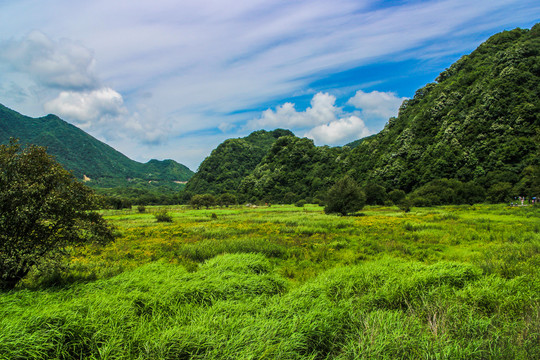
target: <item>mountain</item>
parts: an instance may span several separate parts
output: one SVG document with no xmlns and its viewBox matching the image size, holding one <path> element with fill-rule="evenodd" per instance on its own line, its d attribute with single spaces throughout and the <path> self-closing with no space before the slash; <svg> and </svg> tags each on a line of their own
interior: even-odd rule
<svg viewBox="0 0 540 360">
<path fill-rule="evenodd" d="M 500 33 L 491 37 L 470 54 L 463 57 L 439 75 L 435 83 L 431 83 L 418 90 L 413 98 L 403 103 L 397 118 L 391 118 L 382 131 L 375 136 L 362 142 L 351 152 L 350 160 L 356 178 L 384 184 L 388 188 L 397 188 L 410 191 L 434 179 L 451 178 L 465 182 L 474 181 L 487 189 L 497 183 L 507 182 L 513 185 L 520 181 L 526 168 L 539 165 L 538 146 L 538 130 L 540 126 L 540 23 L 529 30 L 517 29 Z"/>
<path fill-rule="evenodd" d="M 0 143 L 5 144 L 9 142 L 10 137 L 18 138 L 21 144 L 33 144 L 47 147 L 50 154 L 55 156 L 57 160 L 67 169 L 72 171 L 78 179 L 91 179 L 90 184 L 94 181 L 105 182 L 118 179 L 120 183 L 125 182 L 129 179 L 139 179 L 149 181 L 187 181 L 194 174 L 189 168 L 172 160 L 151 160 L 144 164 L 130 159 L 106 144 L 98 140 L 76 127 L 66 122 L 54 115 L 49 115 L 39 118 L 33 118 L 22 115 L 0 104 Z"/>
<path fill-rule="evenodd" d="M 274 142 L 268 151 L 262 151 L 252 157 L 247 144 L 243 145 L 245 150 L 234 152 L 232 144 L 243 149 L 238 140 L 220 145 L 198 170 L 205 175 L 196 188 L 197 192 L 219 192 L 224 181 L 232 181 L 225 190 L 236 193 L 242 200 L 279 201 L 321 196 L 339 177 L 348 174 L 365 186 L 383 186 L 385 191 L 402 190 L 409 193 L 439 179 L 451 179 L 451 182 L 439 181 L 437 186 L 444 187 L 450 184 L 456 189 L 463 184 L 459 191 L 505 189 L 507 195 L 537 195 L 540 164 L 540 23 L 529 30 L 517 29 L 500 33 L 491 37 L 470 54 L 463 57 L 439 75 L 436 81 L 418 90 L 413 98 L 402 103 L 397 117 L 391 118 L 380 133 L 351 143 L 341 148 L 316 147 L 310 139 L 302 139 L 289 135 Z M 223 171 L 221 161 L 226 148 L 232 148 L 227 157 L 227 170 Z M 202 176 L 197 173 L 190 182 Z M 243 170 L 234 174 L 234 168 Z M 222 177 L 225 172 L 231 176 Z"/>
<path fill-rule="evenodd" d="M 265 156 L 252 172 L 243 178 L 238 189 L 240 199 L 251 201 L 263 200 L 267 202 L 277 202 L 292 203 L 300 199 L 305 199 L 309 197 L 324 197 L 324 193 L 334 184 L 337 174 L 344 173 L 348 170 L 347 161 L 341 161 L 344 154 L 348 154 L 351 150 L 346 147 L 342 148 L 320 147 L 315 146 L 311 139 L 286 136 L 278 139 L 272 146 Z"/>
<path fill-rule="evenodd" d="M 283 136 L 295 136 L 289 130 L 277 129 L 273 131 L 258 130 L 252 133 L 247 137 L 234 139 L 228 139 L 218 146 L 201 164 L 197 172 L 189 181 L 186 186 L 185 191 L 196 194 L 209 193 L 216 194 L 220 194 L 229 192 L 236 193 L 241 180 L 246 176 L 252 172 L 266 154 L 274 142 L 279 138 Z"/>
</svg>

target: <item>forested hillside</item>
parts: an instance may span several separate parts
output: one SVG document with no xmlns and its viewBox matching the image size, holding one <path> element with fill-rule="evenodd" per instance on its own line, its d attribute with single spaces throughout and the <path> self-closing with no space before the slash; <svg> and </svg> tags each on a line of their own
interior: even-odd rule
<svg viewBox="0 0 540 360">
<path fill-rule="evenodd" d="M 538 131 L 540 123 L 540 24 L 529 30 L 516 29 L 494 35 L 469 55 L 465 56 L 441 73 L 435 83 L 431 83 L 418 90 L 414 98 L 403 103 L 397 118 L 392 118 L 378 135 L 361 143 L 351 154 L 350 159 L 352 163 L 355 177 L 361 180 L 373 180 L 383 184 L 388 188 L 397 188 L 410 191 L 432 180 L 442 178 L 454 178 L 464 182 L 472 180 L 486 188 L 500 182 L 519 183 L 525 175 L 524 171 L 528 166 L 539 166 L 538 145 Z"/>
<path fill-rule="evenodd" d="M 199 193 L 207 192 L 218 193 L 223 189 L 237 194 L 242 201 L 278 201 L 322 197 L 331 184 L 347 173 L 364 186 L 376 185 L 384 187 L 384 193 L 399 189 L 409 193 L 427 185 L 434 189 L 453 188 L 448 201 L 456 201 L 458 192 L 462 203 L 491 197 L 492 201 L 501 201 L 513 195 L 537 196 L 540 191 L 539 177 L 540 109 L 540 24 L 529 30 L 516 29 L 494 35 L 469 55 L 464 56 L 441 74 L 435 81 L 418 90 L 413 98 L 403 103 L 396 118 L 391 118 L 380 133 L 351 143 L 341 148 L 315 147 L 312 141 L 289 136 L 276 141 L 264 157 L 250 155 L 250 151 L 232 151 L 234 145 L 241 149 L 239 139 L 221 144 L 203 164 L 194 179 L 201 178 L 191 189 Z M 226 161 L 222 161 L 226 149 L 230 149 Z M 232 174 L 227 178 L 223 178 L 222 173 Z M 237 173 L 231 173 L 232 169 L 242 169 Z"/>
<path fill-rule="evenodd" d="M 186 186 L 186 191 L 197 194 L 209 193 L 214 194 L 220 194 L 230 192 L 236 192 L 240 183 L 243 178 L 252 172 L 266 154 L 272 145 L 279 137 L 286 136 L 294 136 L 293 133 L 287 130 L 277 129 L 269 132 L 262 130 L 254 132 L 245 138 L 229 139 L 220 144 L 201 164 L 197 172 L 191 179 Z"/>
<path fill-rule="evenodd" d="M 47 147 L 50 154 L 54 155 L 61 164 L 81 179 L 85 176 L 93 181 L 111 183 L 124 183 L 129 179 L 136 179 L 160 181 L 187 181 L 194 173 L 187 167 L 172 160 L 159 161 L 152 160 L 145 164 L 134 161 L 102 142 L 94 138 L 85 132 L 54 115 L 50 115 L 40 118 L 31 118 L 20 114 L 0 104 L 0 143 L 4 144 L 9 142 L 10 137 L 18 138 L 21 144 L 33 144 Z"/>
</svg>

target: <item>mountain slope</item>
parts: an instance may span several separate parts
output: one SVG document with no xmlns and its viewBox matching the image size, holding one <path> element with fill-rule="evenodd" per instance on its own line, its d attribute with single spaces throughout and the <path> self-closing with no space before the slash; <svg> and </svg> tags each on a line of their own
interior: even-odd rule
<svg viewBox="0 0 540 360">
<path fill-rule="evenodd" d="M 472 180 L 487 188 L 498 182 L 517 184 L 527 166 L 539 165 L 536 132 L 540 125 L 540 24 L 529 30 L 516 29 L 494 35 L 469 55 L 462 58 L 440 74 L 436 81 L 417 91 L 413 99 L 404 102 L 397 118 L 390 119 L 385 128 L 376 136 L 360 143 L 351 153 L 350 161 L 354 164 L 355 176 L 363 180 L 373 180 L 383 184 L 388 188 L 398 188 L 409 191 L 434 179 L 443 178 L 454 178 L 464 182 Z"/>
<path fill-rule="evenodd" d="M 436 179 L 453 179 L 488 190 L 493 187 L 508 188 L 515 195 L 538 195 L 536 174 L 540 165 L 539 148 L 540 130 L 540 23 L 529 30 L 517 29 L 494 35 L 469 55 L 463 57 L 440 75 L 436 81 L 418 90 L 413 99 L 403 102 L 397 118 L 391 118 L 380 133 L 354 142 L 340 149 L 316 147 L 307 139 L 290 138 L 277 141 L 257 166 L 243 178 L 237 192 L 242 199 L 255 200 L 282 201 L 284 196 L 300 198 L 318 196 L 341 176 L 348 174 L 364 185 L 368 183 L 382 185 L 388 190 L 398 189 L 410 192 Z M 220 179 L 206 176 L 207 183 L 197 190 L 215 189 Z M 248 157 L 251 166 L 256 159 Z M 237 159 L 239 168 L 243 163 L 241 159 Z"/>
<path fill-rule="evenodd" d="M 324 193 L 332 186 L 335 180 L 335 174 L 346 172 L 345 162 L 339 161 L 341 155 L 351 151 L 347 148 L 316 147 L 311 139 L 286 136 L 278 139 L 272 146 L 267 154 L 251 173 L 242 180 L 239 189 L 242 199 L 252 201 L 263 199 L 267 202 L 283 202 L 290 203 L 309 197 L 324 197 Z"/>
<path fill-rule="evenodd" d="M 34 144 L 47 147 L 49 153 L 55 156 L 62 165 L 73 172 L 75 176 L 81 179 L 85 176 L 94 179 L 108 178 L 115 179 L 137 178 L 145 180 L 155 180 L 186 181 L 192 176 L 193 172 L 183 165 L 171 160 L 160 161 L 152 160 L 145 164 L 134 161 L 102 142 L 94 138 L 80 129 L 53 115 L 48 115 L 41 118 L 31 118 L 20 114 L 0 104 L 0 143 L 7 143 L 10 137 L 19 138 L 21 144 Z"/>
<path fill-rule="evenodd" d="M 244 177 L 252 172 L 266 154 L 274 142 L 280 137 L 293 135 L 291 131 L 279 129 L 269 132 L 264 130 L 260 130 L 252 133 L 247 137 L 235 139 L 228 139 L 218 146 L 201 164 L 197 172 L 190 180 L 186 186 L 185 190 L 197 194 L 208 193 L 219 194 L 229 192 L 236 192 L 241 181 Z"/>
</svg>

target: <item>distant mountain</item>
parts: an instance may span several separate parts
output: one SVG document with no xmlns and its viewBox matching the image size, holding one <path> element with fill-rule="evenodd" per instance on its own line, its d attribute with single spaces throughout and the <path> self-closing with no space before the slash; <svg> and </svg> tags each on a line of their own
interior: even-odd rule
<svg viewBox="0 0 540 360">
<path fill-rule="evenodd" d="M 398 189 L 410 192 L 436 179 L 455 179 L 469 186 L 482 189 L 507 188 L 509 193 L 538 195 L 540 160 L 540 23 L 529 30 L 516 29 L 494 35 L 469 55 L 464 56 L 441 74 L 435 81 L 418 90 L 413 98 L 403 103 L 396 118 L 391 118 L 380 133 L 353 142 L 341 148 L 316 147 L 311 140 L 288 136 L 275 141 L 268 150 L 260 150 L 253 155 L 249 144 L 238 139 L 221 144 L 203 164 L 190 183 L 197 180 L 196 193 L 209 192 L 218 193 L 223 189 L 235 193 L 243 200 L 257 200 L 279 201 L 321 196 L 341 176 L 348 174 L 364 185 L 370 184 L 383 185 L 387 190 Z"/>
<path fill-rule="evenodd" d="M 5 144 L 9 142 L 10 137 L 18 138 L 22 145 L 33 144 L 47 147 L 50 154 L 55 156 L 57 160 L 67 169 L 72 171 L 79 180 L 84 178 L 99 181 L 114 179 L 125 181 L 129 179 L 138 179 L 150 181 L 188 181 L 194 173 L 189 168 L 172 160 L 151 160 L 144 164 L 130 159 L 106 144 L 96 139 L 80 129 L 66 122 L 54 115 L 49 115 L 39 118 L 33 118 L 22 115 L 0 104 L 0 143 Z"/>
<path fill-rule="evenodd" d="M 228 139 L 218 146 L 201 164 L 197 172 L 189 181 L 186 186 L 185 190 L 197 194 L 208 193 L 219 194 L 229 192 L 236 193 L 243 178 L 252 172 L 266 154 L 274 142 L 279 138 L 283 136 L 295 136 L 290 130 L 277 129 L 273 131 L 258 130 L 252 133 L 247 137 L 234 139 Z"/>
</svg>

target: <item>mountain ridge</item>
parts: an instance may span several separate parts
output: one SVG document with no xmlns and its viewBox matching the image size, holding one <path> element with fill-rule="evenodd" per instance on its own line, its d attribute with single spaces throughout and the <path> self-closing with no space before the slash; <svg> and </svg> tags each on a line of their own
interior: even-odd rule
<svg viewBox="0 0 540 360">
<path fill-rule="evenodd" d="M 146 163 L 141 163 L 129 158 L 105 143 L 100 141 L 77 127 L 52 114 L 37 118 L 25 116 L 0 104 L 0 143 L 7 143 L 11 137 L 19 139 L 21 145 L 32 144 L 47 147 L 49 153 L 56 157 L 57 161 L 73 173 L 78 179 L 88 178 L 92 180 L 105 179 L 123 179 L 138 178 L 143 180 L 154 181 L 164 180 L 169 181 L 187 181 L 194 174 L 189 168 L 172 160 L 151 160 Z"/>
<path fill-rule="evenodd" d="M 475 188 L 480 188 L 487 193 L 500 189 L 507 189 L 507 195 L 540 195 L 538 180 L 540 165 L 540 47 L 540 23 L 529 29 L 515 29 L 493 35 L 470 54 L 464 56 L 441 73 L 434 82 L 420 88 L 412 99 L 404 101 L 397 117 L 390 118 L 383 130 L 377 134 L 357 140 L 339 148 L 316 147 L 311 140 L 288 136 L 276 140 L 253 170 L 245 173 L 235 193 L 243 201 L 280 202 L 284 199 L 293 200 L 324 197 L 327 189 L 340 177 L 348 175 L 364 186 L 375 184 L 389 190 L 401 190 L 410 193 L 432 181 L 448 178 Z M 220 164 L 220 152 L 212 153 L 205 161 Z M 205 192 L 215 192 L 215 184 L 209 181 Z M 220 169 L 216 168 L 212 178 L 218 179 Z M 204 192 L 205 188 L 201 187 L 198 192 Z"/>
</svg>

